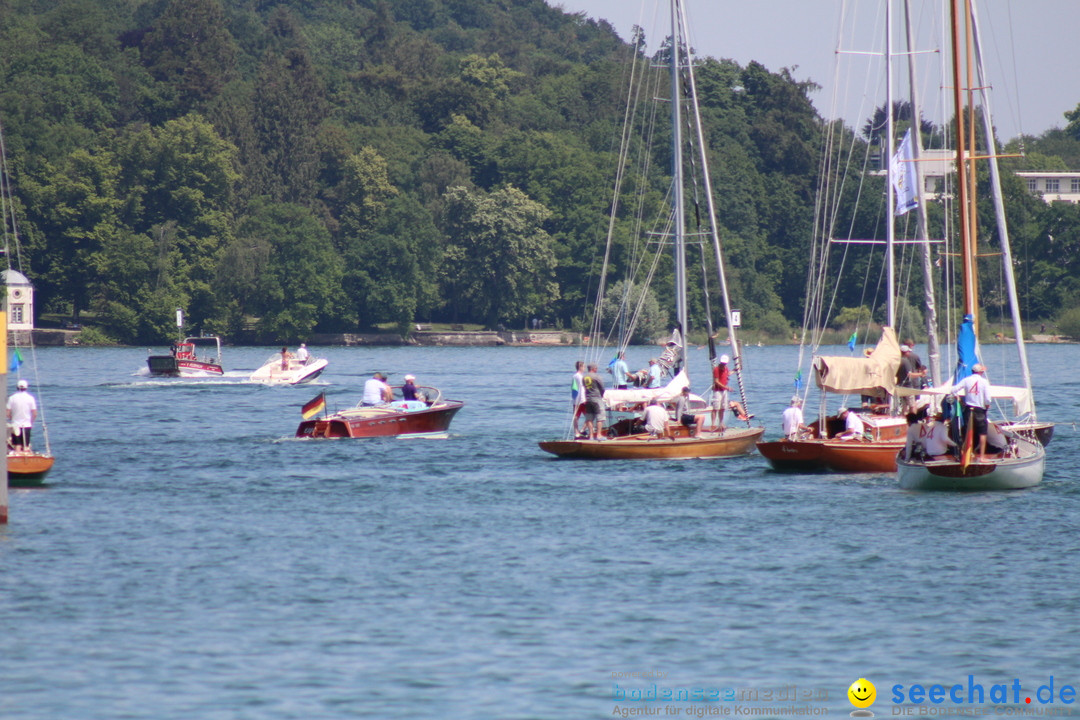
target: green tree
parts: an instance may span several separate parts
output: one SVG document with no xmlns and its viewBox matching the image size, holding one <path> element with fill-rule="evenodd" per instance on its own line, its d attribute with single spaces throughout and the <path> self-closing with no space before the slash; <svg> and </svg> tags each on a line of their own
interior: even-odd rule
<svg viewBox="0 0 1080 720">
<path fill-rule="evenodd" d="M 555 258 L 550 237 L 542 225 L 551 212 L 514 187 L 507 187 L 488 193 L 456 187 L 447 191 L 444 224 L 447 243 L 442 279 L 445 297 L 450 298 L 455 316 L 461 311 L 482 321 L 490 328 L 495 328 L 501 320 L 518 320 L 541 311 L 559 297 L 559 289 L 554 280 Z"/>
<path fill-rule="evenodd" d="M 237 52 L 234 40 L 228 30 L 224 10 L 219 0 L 170 0 L 151 31 L 143 38 L 142 53 L 144 62 L 154 77 L 169 88 L 173 97 L 170 112 L 180 114 L 198 109 L 203 103 L 217 95 L 230 78 L 233 71 Z"/>
</svg>

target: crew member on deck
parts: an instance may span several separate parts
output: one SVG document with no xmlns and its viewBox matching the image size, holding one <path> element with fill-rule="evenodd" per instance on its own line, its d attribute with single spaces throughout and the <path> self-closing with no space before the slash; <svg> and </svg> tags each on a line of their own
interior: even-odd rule
<svg viewBox="0 0 1080 720">
<path fill-rule="evenodd" d="M 30 441 L 31 429 L 37 415 L 38 410 L 36 400 L 28 391 L 28 380 L 20 379 L 17 383 L 17 392 L 10 396 L 7 403 L 7 417 L 11 432 L 9 444 L 14 452 L 31 452 Z"/>
</svg>

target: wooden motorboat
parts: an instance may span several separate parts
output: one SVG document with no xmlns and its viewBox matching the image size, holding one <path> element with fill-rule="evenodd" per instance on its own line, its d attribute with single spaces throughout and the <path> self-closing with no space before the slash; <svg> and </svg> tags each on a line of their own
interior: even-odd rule
<svg viewBox="0 0 1080 720">
<path fill-rule="evenodd" d="M 784 439 L 758 443 L 757 448 L 775 470 L 799 472 L 892 472 L 896 470 L 896 455 L 906 442 L 907 422 L 901 417 L 859 412 L 867 435 L 862 440 L 839 440 L 834 437 L 844 430 L 844 421 L 833 415 L 826 419 L 826 438 L 819 431 L 820 421 L 811 424 L 811 432 L 796 440 Z"/>
<path fill-rule="evenodd" d="M 397 436 L 408 436 L 412 437 L 445 435 L 454 416 L 465 404 L 460 401 L 444 399 L 437 388 L 420 386 L 419 390 L 426 400 L 395 400 L 389 404 L 368 406 L 361 405 L 345 410 L 328 414 L 323 417 L 301 421 L 295 437 L 312 438 L 367 438 Z"/>
</svg>

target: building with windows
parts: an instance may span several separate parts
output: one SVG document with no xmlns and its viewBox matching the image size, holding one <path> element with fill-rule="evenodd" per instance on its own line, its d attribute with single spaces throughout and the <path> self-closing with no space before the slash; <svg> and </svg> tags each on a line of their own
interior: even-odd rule
<svg viewBox="0 0 1080 720">
<path fill-rule="evenodd" d="M 1045 202 L 1062 201 L 1073 203 L 1080 203 L 1080 172 L 1021 171 L 1015 174 L 1026 182 L 1028 190 L 1041 196 Z"/>
<path fill-rule="evenodd" d="M 22 331 L 29 332 L 34 329 L 34 319 L 33 305 L 34 289 L 27 277 L 20 272 L 10 269 L 6 269 L 0 274 L 7 289 L 8 321 L 8 330 L 13 333 Z"/>
</svg>

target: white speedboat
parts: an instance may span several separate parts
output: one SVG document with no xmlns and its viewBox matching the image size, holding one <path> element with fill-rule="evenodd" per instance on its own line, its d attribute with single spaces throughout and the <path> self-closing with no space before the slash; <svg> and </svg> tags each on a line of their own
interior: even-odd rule
<svg viewBox="0 0 1080 720">
<path fill-rule="evenodd" d="M 280 353 L 275 353 L 259 368 L 250 377 L 251 382 L 270 384 L 288 384 L 292 385 L 306 383 L 318 377 L 328 365 L 328 360 L 324 358 L 309 357 L 306 361 L 301 361 L 295 358 L 283 361 Z"/>
</svg>

